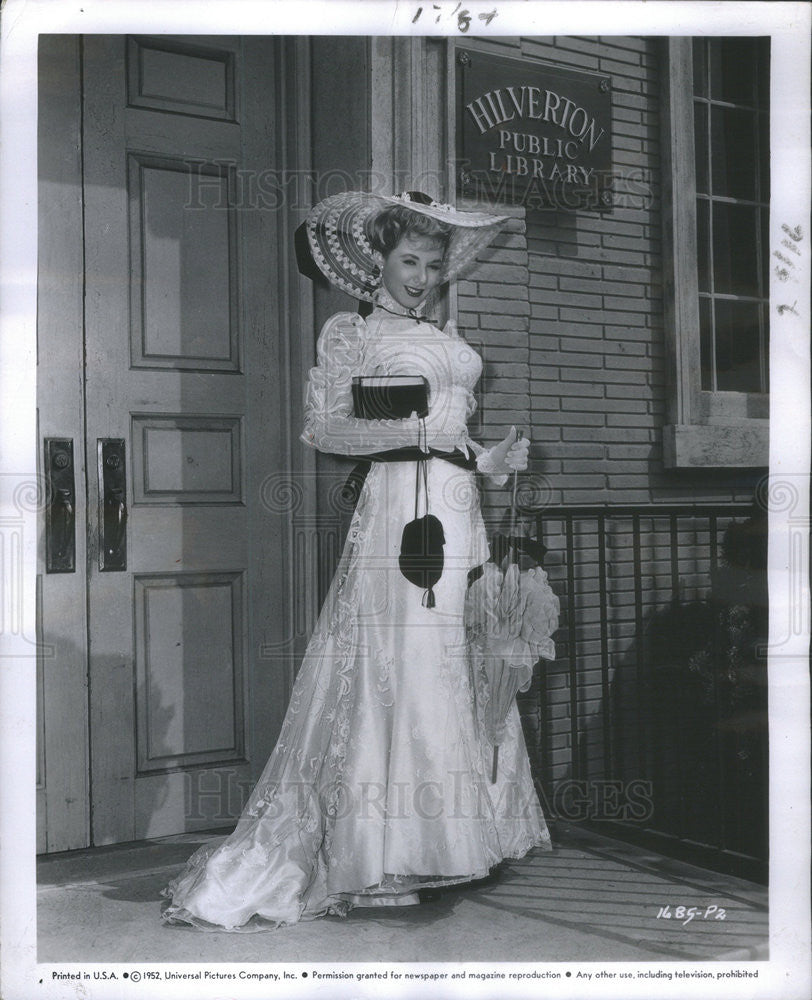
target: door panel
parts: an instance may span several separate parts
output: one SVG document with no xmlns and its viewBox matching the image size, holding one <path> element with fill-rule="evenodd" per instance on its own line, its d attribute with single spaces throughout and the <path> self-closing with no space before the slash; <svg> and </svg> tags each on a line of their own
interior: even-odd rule
<svg viewBox="0 0 812 1000">
<path fill-rule="evenodd" d="M 186 574 L 167 576 L 135 575 L 136 716 L 139 724 L 136 736 L 138 772 L 145 775 L 178 767 L 239 760 L 245 757 L 244 722 L 242 623 L 244 617 L 243 574 Z"/>
<path fill-rule="evenodd" d="M 235 120 L 235 67 L 237 57 L 234 51 L 215 43 L 215 47 L 206 47 L 185 39 L 166 40 L 158 38 L 142 38 L 130 37 L 128 41 L 128 94 L 130 106 L 170 111 L 218 119 Z"/>
<path fill-rule="evenodd" d="M 239 503 L 244 501 L 242 466 L 242 423 L 237 417 L 200 417 L 162 414 L 148 415 L 139 414 L 132 417 L 132 461 L 134 502 L 171 505 L 178 503 Z"/>
<path fill-rule="evenodd" d="M 276 298 L 276 218 L 269 211 L 244 232 L 235 199 L 235 173 L 273 164 L 273 42 L 266 40 L 153 40 L 110 37 L 84 39 L 84 159 L 86 290 L 86 449 L 94 455 L 99 437 L 124 438 L 128 471 L 128 561 L 125 573 L 99 570 L 98 529 L 92 523 L 88 539 L 92 836 L 96 845 L 215 826 L 234 820 L 263 750 L 275 736 L 286 694 L 283 671 L 254 691 L 249 688 L 255 647 L 284 630 L 283 579 L 258 585 L 265 560 L 280 560 L 281 516 L 256 504 L 263 468 L 284 466 L 288 443 L 279 436 L 281 421 L 255 407 L 258 398 L 285 405 L 278 366 L 272 363 L 280 330 L 248 319 L 264 309 L 260 297 Z M 99 507 L 99 480 L 92 475 L 87 483 L 91 510 Z M 253 733 L 247 709 L 251 698 L 263 732 Z M 241 107 L 238 95 L 248 89 L 253 97 Z"/>
<path fill-rule="evenodd" d="M 188 370 L 239 370 L 238 288 L 236 211 L 233 206 L 233 169 L 195 166 L 195 182 L 191 182 L 189 164 L 183 159 L 129 154 L 130 227 L 129 234 L 133 293 L 131 323 L 133 364 L 142 368 L 167 367 Z M 206 188 L 190 209 L 190 184 L 205 181 Z"/>
</svg>

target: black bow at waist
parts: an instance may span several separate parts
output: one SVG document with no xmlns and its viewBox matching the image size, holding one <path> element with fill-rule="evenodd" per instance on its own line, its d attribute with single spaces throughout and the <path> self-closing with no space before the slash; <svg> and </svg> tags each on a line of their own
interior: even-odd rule
<svg viewBox="0 0 812 1000">
<path fill-rule="evenodd" d="M 409 461 L 418 461 L 430 458 L 440 458 L 472 471 L 476 469 L 476 457 L 472 454 L 466 454 L 458 449 L 449 452 L 430 448 L 427 452 L 416 446 L 407 446 L 399 448 L 370 454 L 362 457 L 362 462 L 381 461 L 386 462 Z"/>
<path fill-rule="evenodd" d="M 399 448 L 371 454 L 364 456 L 353 469 L 348 477 L 342 492 L 345 499 L 354 508 L 357 504 L 364 482 L 373 462 L 412 462 L 435 458 L 441 459 L 473 472 L 476 468 L 476 456 L 471 453 L 467 455 L 458 449 L 448 452 L 430 448 L 427 453 L 417 446 L 406 446 Z"/>
</svg>

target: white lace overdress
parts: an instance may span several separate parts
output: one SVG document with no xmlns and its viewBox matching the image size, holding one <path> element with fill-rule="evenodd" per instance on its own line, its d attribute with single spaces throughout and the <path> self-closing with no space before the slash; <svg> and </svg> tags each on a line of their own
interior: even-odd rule
<svg viewBox="0 0 812 1000">
<path fill-rule="evenodd" d="M 430 512 L 439 518 L 445 531 L 444 570 L 435 588 L 436 607 L 423 607 L 423 591 L 400 574 L 398 556 L 403 526 L 414 517 L 416 462 L 373 463 L 362 489 L 338 567 L 296 679 L 279 740 L 233 833 L 221 843 L 201 848 L 164 893 L 172 897 L 163 919 L 219 929 L 251 930 L 349 910 L 352 905 L 415 902 L 415 889 L 483 878 L 501 859 L 522 857 L 531 847 L 551 845 L 533 782 L 517 709 L 513 706 L 500 752 L 498 782 L 490 784 L 491 749 L 476 712 L 484 681 L 472 676 L 462 616 L 468 571 L 489 557 L 474 473 L 437 457 L 427 461 Z M 468 439 L 464 424 L 473 409 L 472 390 L 481 373 L 481 358 L 448 326 L 443 329 L 377 308 L 366 322 L 351 312 L 332 317 L 319 337 L 317 366 L 310 372 L 303 439 L 324 450 L 357 455 L 417 444 L 417 420 L 365 421 L 352 418 L 351 377 L 357 374 L 423 374 L 429 379 L 431 423 L 444 429 L 443 445 L 483 450 Z"/>
</svg>

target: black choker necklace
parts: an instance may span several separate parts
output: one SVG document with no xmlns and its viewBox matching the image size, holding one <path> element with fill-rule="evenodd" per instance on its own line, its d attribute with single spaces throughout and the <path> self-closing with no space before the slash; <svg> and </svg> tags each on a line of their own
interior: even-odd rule
<svg viewBox="0 0 812 1000">
<path fill-rule="evenodd" d="M 400 313 L 386 307 L 379 303 L 375 303 L 375 307 L 400 318 L 409 318 L 414 320 L 418 323 L 426 323 L 430 325 L 436 325 L 436 320 L 423 316 L 417 314 L 415 308 L 408 308 L 406 313 Z"/>
</svg>

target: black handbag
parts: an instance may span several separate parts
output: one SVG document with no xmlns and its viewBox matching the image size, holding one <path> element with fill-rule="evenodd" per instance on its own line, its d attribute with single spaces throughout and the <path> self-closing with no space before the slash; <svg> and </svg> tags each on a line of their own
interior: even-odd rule
<svg viewBox="0 0 812 1000">
<path fill-rule="evenodd" d="M 444 564 L 444 551 L 445 537 L 442 522 L 435 516 L 428 512 L 428 493 L 426 460 L 419 460 L 417 464 L 415 494 L 415 518 L 405 525 L 402 534 L 399 567 L 402 574 L 412 584 L 426 591 L 422 601 L 423 607 L 434 608 L 436 603 L 433 588 L 442 575 Z M 422 517 L 418 516 L 421 475 L 423 482 L 426 512 Z"/>
<path fill-rule="evenodd" d="M 415 412 L 420 418 L 428 415 L 428 382 L 423 375 L 410 375 L 388 376 L 355 376 L 352 380 L 352 393 L 354 416 L 366 419 L 405 419 Z"/>
</svg>

